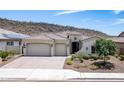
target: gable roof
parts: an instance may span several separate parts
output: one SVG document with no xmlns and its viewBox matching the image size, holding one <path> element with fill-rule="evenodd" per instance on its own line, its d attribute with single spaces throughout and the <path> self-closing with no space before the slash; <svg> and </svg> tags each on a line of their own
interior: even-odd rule
<svg viewBox="0 0 124 93">
<path fill-rule="evenodd" d="M 32 36 L 24 39 L 35 39 L 38 40 L 36 39 L 48 40 L 53 40 L 48 37 L 44 35 L 46 34 L 39 34 L 41 35 Z"/>
<path fill-rule="evenodd" d="M 50 33 L 48 34 L 46 34 L 46 36 L 52 39 L 59 40 L 65 40 L 67 39 L 63 37 L 56 34 Z"/>
<path fill-rule="evenodd" d="M 87 37 L 83 39 L 82 40 L 82 41 L 87 40 L 94 38 L 98 38 L 101 39 L 103 38 L 99 36 L 90 36 L 92 37 Z"/>
</svg>

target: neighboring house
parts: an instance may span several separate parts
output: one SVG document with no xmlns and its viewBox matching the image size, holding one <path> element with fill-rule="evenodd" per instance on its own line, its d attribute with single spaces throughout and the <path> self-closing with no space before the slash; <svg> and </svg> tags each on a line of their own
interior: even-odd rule
<svg viewBox="0 0 124 93">
<path fill-rule="evenodd" d="M 118 54 L 124 54 L 124 37 L 110 37 L 112 38 L 108 38 L 113 41 L 114 41 L 117 47 L 117 50 Z"/>
<path fill-rule="evenodd" d="M 124 32 L 123 32 L 119 34 L 119 37 L 124 37 Z"/>
<path fill-rule="evenodd" d="M 29 37 L 29 36 L 22 34 L 16 33 L 11 31 L 0 29 L 0 51 L 6 51 L 4 50 L 9 51 L 15 51 L 17 53 L 21 53 L 22 48 L 21 50 L 21 44 L 22 38 L 24 38 Z"/>
</svg>

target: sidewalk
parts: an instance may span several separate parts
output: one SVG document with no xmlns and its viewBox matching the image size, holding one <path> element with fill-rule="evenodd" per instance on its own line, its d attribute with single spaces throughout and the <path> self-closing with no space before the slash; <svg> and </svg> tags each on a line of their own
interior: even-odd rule
<svg viewBox="0 0 124 93">
<path fill-rule="evenodd" d="M 124 81 L 124 73 L 82 73 L 70 70 L 65 70 L 61 69 L 63 70 L 55 69 L 0 69 L 0 81 Z"/>
</svg>

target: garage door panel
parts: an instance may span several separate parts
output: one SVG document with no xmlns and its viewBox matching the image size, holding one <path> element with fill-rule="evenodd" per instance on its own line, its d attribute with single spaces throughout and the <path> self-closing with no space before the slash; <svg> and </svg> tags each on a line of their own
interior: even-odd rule
<svg viewBox="0 0 124 93">
<path fill-rule="evenodd" d="M 48 44 L 28 44 L 27 49 L 27 55 L 33 55 L 46 56 L 50 56 L 51 52 L 50 54 L 50 45 Z"/>
<path fill-rule="evenodd" d="M 67 54 L 67 48 L 66 44 L 55 44 L 55 55 L 58 56 L 66 56 Z"/>
</svg>

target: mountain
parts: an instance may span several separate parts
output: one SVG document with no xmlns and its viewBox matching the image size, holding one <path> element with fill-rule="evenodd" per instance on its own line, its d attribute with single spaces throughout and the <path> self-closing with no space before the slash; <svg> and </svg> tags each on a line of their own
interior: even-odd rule
<svg viewBox="0 0 124 93">
<path fill-rule="evenodd" d="M 21 21 L 11 20 L 3 18 L 0 18 L 0 28 L 7 30 L 9 30 L 19 33 L 30 35 L 34 35 L 39 34 L 43 32 L 53 32 L 53 33 L 65 31 L 69 30 L 70 31 L 74 31 L 81 32 L 83 35 L 90 36 L 96 35 L 101 36 L 108 36 L 107 34 L 97 31 L 89 29 L 77 28 L 78 27 L 69 26 L 65 26 L 54 24 L 45 23 L 41 22 L 37 23 L 39 22 L 27 22 Z"/>
</svg>

